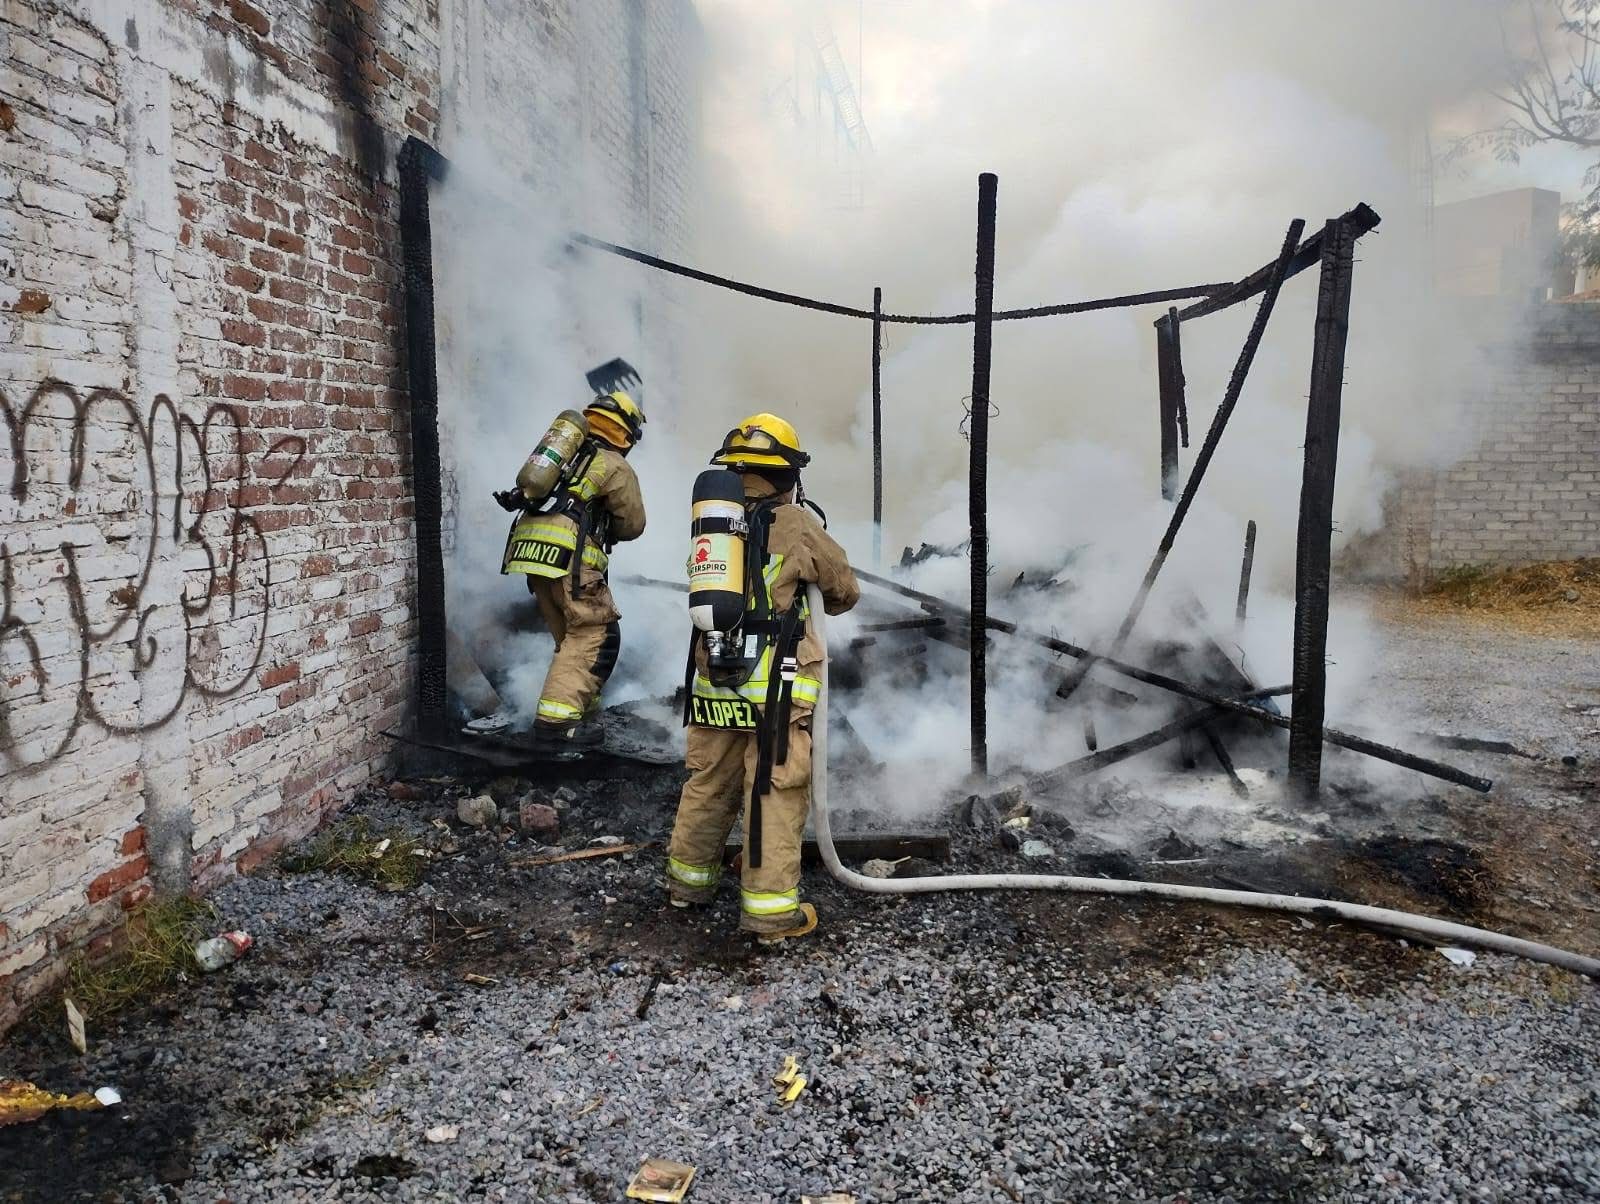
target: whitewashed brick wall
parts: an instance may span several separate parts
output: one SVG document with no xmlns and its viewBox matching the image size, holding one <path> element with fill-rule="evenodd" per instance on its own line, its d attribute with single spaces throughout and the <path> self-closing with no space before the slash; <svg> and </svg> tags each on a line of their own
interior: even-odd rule
<svg viewBox="0 0 1600 1204">
<path fill-rule="evenodd" d="M 1577 303 L 1543 305 L 1532 319 L 1528 339 L 1509 367 L 1475 401 L 1469 419 L 1480 441 L 1473 452 L 1432 480 L 1433 514 L 1429 561 L 1433 568 L 1470 563 L 1509 564 L 1600 555 L 1600 304 Z"/>
<path fill-rule="evenodd" d="M 626 43 L 596 64 L 582 21 L 634 9 L 655 32 L 650 61 L 676 91 L 652 120 L 671 130 L 648 169 L 671 201 L 661 217 L 639 206 L 636 130 L 604 128 L 625 208 L 669 247 L 684 218 L 692 117 L 676 110 L 692 90 L 692 67 L 677 64 L 695 30 L 688 0 L 542 0 L 489 6 L 470 0 L 0 0 L 0 844 L 0 1031 L 54 982 L 75 950 L 103 945 L 122 913 L 155 890 L 198 890 L 253 866 L 317 823 L 388 757 L 380 732 L 405 720 L 414 690 L 414 537 L 394 153 L 409 133 L 449 150 L 449 88 L 494 86 L 538 134 L 514 147 L 529 173 L 561 169 L 584 110 L 582 80 L 619 69 Z M 457 52 L 472 25 L 501 65 L 489 73 Z"/>
<path fill-rule="evenodd" d="M 1545 304 L 1527 316 L 1525 327 L 1506 322 L 1501 328 L 1518 333 L 1496 352 L 1498 367 L 1471 401 L 1463 417 L 1474 448 L 1448 468 L 1409 476 L 1393 511 L 1403 535 L 1401 567 L 1430 573 L 1467 564 L 1506 565 L 1600 555 L 1600 304 Z"/>
</svg>

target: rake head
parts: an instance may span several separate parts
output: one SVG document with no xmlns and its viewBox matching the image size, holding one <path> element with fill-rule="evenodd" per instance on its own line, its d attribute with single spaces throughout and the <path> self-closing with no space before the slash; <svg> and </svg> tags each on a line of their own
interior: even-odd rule
<svg viewBox="0 0 1600 1204">
<path fill-rule="evenodd" d="M 620 358 L 615 358 L 587 372 L 586 380 L 593 393 L 597 395 L 608 393 L 619 389 L 635 393 L 642 385 L 642 379 L 637 370 L 626 361 Z"/>
</svg>

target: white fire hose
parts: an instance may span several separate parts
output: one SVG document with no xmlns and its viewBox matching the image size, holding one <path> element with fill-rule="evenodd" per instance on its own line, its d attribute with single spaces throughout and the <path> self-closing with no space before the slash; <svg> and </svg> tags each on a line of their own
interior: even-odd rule
<svg viewBox="0 0 1600 1204">
<path fill-rule="evenodd" d="M 876 894 L 918 894 L 957 890 L 1046 890 L 1079 893 L 1153 897 L 1202 902 L 1300 914 L 1327 920 L 1344 920 L 1375 927 L 1434 945 L 1462 945 L 1515 955 L 1600 979 L 1600 960 L 1543 944 L 1450 921 L 1386 908 L 1299 896 L 1095 877 L 1030 874 L 960 874 L 887 879 L 869 877 L 848 869 L 841 861 L 832 840 L 828 810 L 827 717 L 829 691 L 824 606 L 820 591 L 814 584 L 808 587 L 811 627 L 823 649 L 822 686 L 814 714 L 812 737 L 814 825 L 821 854 L 830 874 L 849 887 Z"/>
</svg>

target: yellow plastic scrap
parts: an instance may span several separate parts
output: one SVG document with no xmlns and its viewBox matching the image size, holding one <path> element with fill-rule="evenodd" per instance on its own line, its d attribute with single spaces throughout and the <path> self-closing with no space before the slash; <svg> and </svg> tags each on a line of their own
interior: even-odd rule
<svg viewBox="0 0 1600 1204">
<path fill-rule="evenodd" d="M 773 1085 L 780 1089 L 786 1088 L 798 1074 L 799 1068 L 795 1055 L 786 1055 L 782 1068 L 772 1079 Z"/>
<path fill-rule="evenodd" d="M 805 1089 L 808 1080 L 799 1072 L 798 1060 L 792 1055 L 786 1055 L 782 1069 L 772 1079 L 773 1084 L 778 1090 L 780 1103 L 787 1106 L 793 1103 Z"/>
<path fill-rule="evenodd" d="M 78 1110 L 95 1110 L 104 1106 L 90 1093 L 78 1093 L 70 1096 L 46 1091 L 31 1083 L 20 1080 L 0 1080 L 0 1126 L 25 1123 L 36 1120 L 49 1111 L 59 1108 Z"/>
</svg>

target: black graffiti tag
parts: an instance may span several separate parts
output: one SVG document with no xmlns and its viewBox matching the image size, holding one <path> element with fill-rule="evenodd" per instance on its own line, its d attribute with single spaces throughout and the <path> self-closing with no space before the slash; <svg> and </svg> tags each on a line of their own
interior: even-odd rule
<svg viewBox="0 0 1600 1204">
<path fill-rule="evenodd" d="M 0 408 L 11 448 L 10 508 L 0 503 L 0 664 L 27 663 L 26 672 L 0 677 L 0 767 L 23 773 L 55 762 L 87 724 L 118 736 L 159 728 L 181 713 L 190 694 L 223 699 L 244 690 L 264 656 L 272 603 L 272 565 L 262 528 L 248 501 L 275 498 L 304 459 L 307 443 L 296 434 L 279 438 L 253 463 L 255 478 L 269 484 L 252 492 L 244 419 L 234 406 L 213 403 L 197 421 L 160 394 L 143 414 L 127 395 L 111 389 L 80 390 L 53 379 L 38 386 L 19 411 L 0 389 Z M 155 663 L 161 651 L 158 631 L 182 634 L 183 669 L 164 700 L 128 716 L 97 696 L 96 686 L 113 690 L 126 676 L 105 670 L 108 660 L 136 678 Z M 46 527 L 51 519 L 28 506 L 66 492 L 59 516 L 78 530 L 92 518 L 95 543 L 131 568 L 98 604 L 90 582 L 110 585 L 103 563 L 92 578 L 84 573 L 80 538 L 44 550 L 28 542 L 29 527 Z M 37 580 L 19 585 L 19 563 L 37 568 L 41 556 L 56 559 L 48 584 L 65 588 L 69 648 L 59 649 L 59 622 L 41 624 Z M 40 734 L 37 723 L 19 732 L 20 715 L 54 701 L 60 714 Z M 156 597 L 155 570 L 161 550 L 179 558 L 179 572 L 163 580 L 170 597 Z M 58 441 L 41 455 L 42 481 L 30 466 L 30 436 Z M 119 436 L 123 446 L 100 455 L 95 442 Z M 88 516 L 77 509 L 93 477 Z M 60 474 L 63 437 L 66 473 Z"/>
</svg>

